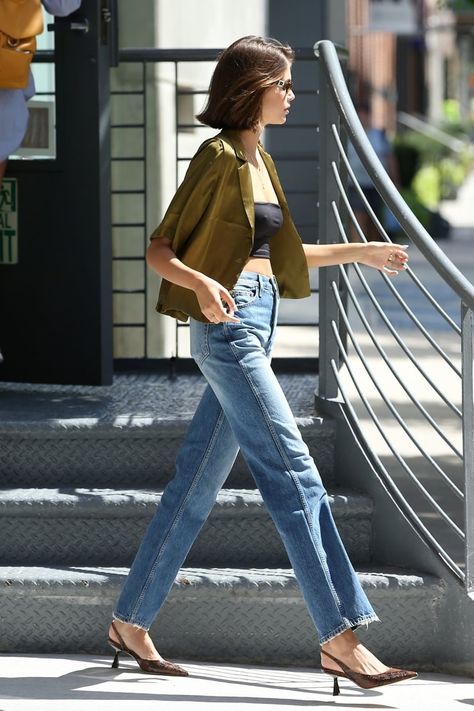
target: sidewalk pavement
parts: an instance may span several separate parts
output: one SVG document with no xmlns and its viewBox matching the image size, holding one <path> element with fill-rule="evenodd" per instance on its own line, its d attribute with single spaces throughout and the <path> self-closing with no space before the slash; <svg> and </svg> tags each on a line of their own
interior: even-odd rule
<svg viewBox="0 0 474 711">
<path fill-rule="evenodd" d="M 287 711 L 291 709 L 336 706 L 340 709 L 385 709 L 405 711 L 418 711 L 422 708 L 432 711 L 459 711 L 474 706 L 474 679 L 427 673 L 421 673 L 417 679 L 374 690 L 362 690 L 347 680 L 340 680 L 341 695 L 332 697 L 332 679 L 318 670 L 204 663 L 188 663 L 181 661 L 191 674 L 186 679 L 142 674 L 133 660 L 122 662 L 120 669 L 111 669 L 111 657 L 75 655 L 1 655 L 0 660 L 2 672 L 0 678 L 0 711 L 99 711 L 135 711 L 162 710 L 167 711 L 204 711 L 254 710 L 260 707 L 266 711 Z"/>
</svg>

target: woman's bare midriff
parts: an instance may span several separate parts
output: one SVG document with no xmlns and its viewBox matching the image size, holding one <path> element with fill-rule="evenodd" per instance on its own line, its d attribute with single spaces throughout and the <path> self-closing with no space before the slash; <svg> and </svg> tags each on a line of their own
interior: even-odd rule
<svg viewBox="0 0 474 711">
<path fill-rule="evenodd" d="M 272 276 L 273 274 L 270 259 L 266 258 L 255 257 L 248 259 L 244 267 L 244 271 L 249 271 L 254 272 L 268 276 Z"/>
</svg>

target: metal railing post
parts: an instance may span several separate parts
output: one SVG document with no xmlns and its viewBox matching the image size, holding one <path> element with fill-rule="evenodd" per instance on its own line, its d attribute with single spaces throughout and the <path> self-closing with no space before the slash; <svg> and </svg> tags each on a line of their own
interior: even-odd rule
<svg viewBox="0 0 474 711">
<path fill-rule="evenodd" d="M 320 84 L 318 92 L 320 104 L 319 147 L 319 244 L 325 244 L 337 241 L 338 230 L 332 206 L 334 202 L 339 203 L 339 193 L 331 167 L 334 162 L 339 167 L 339 154 L 331 129 L 334 124 L 339 131 L 339 114 L 331 95 L 325 75 L 320 71 Z M 338 393 L 337 381 L 330 361 L 339 362 L 339 349 L 331 324 L 335 322 L 339 331 L 339 313 L 332 287 L 333 282 L 339 285 L 339 268 L 336 266 L 319 269 L 319 379 L 318 394 L 320 398 L 328 399 L 337 397 Z"/>
<path fill-rule="evenodd" d="M 474 440 L 474 411 L 473 370 L 473 311 L 462 302 L 461 309 L 461 320 L 462 338 L 461 342 L 462 354 L 462 401 L 463 423 L 463 458 L 465 497 L 465 583 L 468 594 L 474 595 Z"/>
</svg>

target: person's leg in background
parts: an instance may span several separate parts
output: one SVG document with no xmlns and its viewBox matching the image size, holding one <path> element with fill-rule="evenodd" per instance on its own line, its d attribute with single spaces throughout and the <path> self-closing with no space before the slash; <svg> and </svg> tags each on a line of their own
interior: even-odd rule
<svg viewBox="0 0 474 711">
<path fill-rule="evenodd" d="M 34 85 L 31 73 L 27 89 L 0 89 L 0 188 L 7 167 L 8 157 L 14 154 L 21 145 L 27 129 L 29 116 L 27 101 L 34 93 Z"/>
<path fill-rule="evenodd" d="M 385 227 L 384 222 L 384 203 L 382 198 L 375 188 L 372 186 L 364 191 L 370 206 L 375 214 L 376 217 L 381 224 L 383 229 Z M 368 223 L 366 235 L 368 241 L 382 241 L 383 237 L 371 216 L 367 212 L 367 217 Z"/>
<path fill-rule="evenodd" d="M 355 218 L 362 232 L 366 237 L 369 230 L 369 217 L 362 198 L 355 187 L 351 183 L 348 187 L 348 196 L 349 202 L 354 212 Z M 348 237 L 351 242 L 360 242 L 362 241 L 358 231 L 353 221 L 349 217 L 349 232 Z"/>
</svg>

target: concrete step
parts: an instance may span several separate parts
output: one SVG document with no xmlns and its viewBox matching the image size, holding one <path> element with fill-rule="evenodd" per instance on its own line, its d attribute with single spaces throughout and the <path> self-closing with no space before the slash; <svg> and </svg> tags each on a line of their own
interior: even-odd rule
<svg viewBox="0 0 474 711">
<path fill-rule="evenodd" d="M 169 597 L 151 632 L 161 652 L 169 658 L 276 664 L 317 666 L 319 662 L 317 637 L 308 615 L 292 571 L 287 569 L 225 569 L 183 568 Z M 73 566 L 69 568 L 57 567 L 0 567 L 0 616 L 1 620 L 0 653 L 105 653 L 107 630 L 114 605 L 128 569 Z M 427 670 L 435 668 L 432 653 L 437 632 L 437 613 L 444 594 L 444 586 L 440 580 L 418 572 L 379 568 L 359 572 L 360 580 L 384 625 L 375 623 L 360 631 L 361 640 L 389 664 L 411 666 Z"/>
<path fill-rule="evenodd" d="M 175 381 L 159 373 L 117 374 L 111 387 L 38 385 L 7 383 L 0 384 L 0 439 L 2 443 L 0 462 L 0 482 L 3 487 L 140 487 L 162 487 L 173 474 L 176 454 L 206 385 L 200 375 L 181 375 Z M 333 472 L 335 429 L 334 421 L 314 416 L 314 389 L 317 376 L 292 374 L 278 376 L 304 438 L 314 456 L 326 485 L 333 484 Z M 225 486 L 232 488 L 254 488 L 254 483 L 240 456 Z"/>
<path fill-rule="evenodd" d="M 130 565 L 146 526 L 153 515 L 163 491 L 143 490 L 65 489 L 20 489 L 0 490 L 0 560 L 3 564 L 30 565 Z M 187 565 L 208 567 L 230 566 L 241 567 L 286 567 L 289 562 L 273 523 L 264 506 L 260 493 L 255 490 L 227 490 L 220 491 L 215 507 L 188 557 Z M 371 526 L 372 502 L 368 497 L 353 493 L 336 491 L 330 494 L 331 507 L 343 539 L 354 563 L 368 563 L 371 555 Z"/>
</svg>

